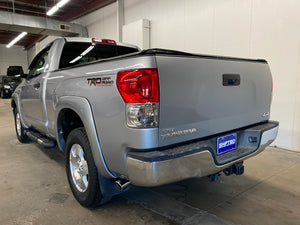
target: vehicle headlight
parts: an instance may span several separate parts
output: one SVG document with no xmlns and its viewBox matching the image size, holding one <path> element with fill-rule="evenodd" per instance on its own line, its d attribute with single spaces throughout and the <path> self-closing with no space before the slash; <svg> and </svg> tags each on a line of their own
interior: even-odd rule
<svg viewBox="0 0 300 225">
<path fill-rule="evenodd" d="M 8 85 L 4 85 L 4 88 L 9 89 L 10 89 L 10 86 Z"/>
</svg>

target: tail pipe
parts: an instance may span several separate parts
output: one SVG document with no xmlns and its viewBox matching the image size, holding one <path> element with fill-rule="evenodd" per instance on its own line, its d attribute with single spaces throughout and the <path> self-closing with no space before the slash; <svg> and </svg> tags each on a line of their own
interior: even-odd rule
<svg viewBox="0 0 300 225">
<path fill-rule="evenodd" d="M 114 183 L 115 187 L 120 191 L 121 191 L 127 188 L 131 183 L 131 181 L 127 180 L 116 180 Z"/>
</svg>

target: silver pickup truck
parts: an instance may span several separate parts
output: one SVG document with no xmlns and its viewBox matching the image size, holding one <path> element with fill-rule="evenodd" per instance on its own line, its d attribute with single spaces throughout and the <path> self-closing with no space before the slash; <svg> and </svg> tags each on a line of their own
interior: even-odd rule
<svg viewBox="0 0 300 225">
<path fill-rule="evenodd" d="M 24 80 L 13 94 L 11 104 L 15 118 L 16 135 L 21 143 L 30 139 L 48 148 L 57 146 L 65 153 L 67 177 L 73 194 L 80 204 L 88 208 L 96 207 L 109 200 L 112 196 L 127 190 L 132 185 L 148 187 L 157 186 L 195 177 L 209 176 L 214 182 L 222 171 L 227 175 L 234 174 L 239 175 L 244 173 L 243 161 L 259 153 L 277 137 L 278 122 L 269 121 L 272 92 L 272 76 L 266 60 L 257 60 L 201 55 L 161 49 L 152 49 L 141 51 L 135 46 L 127 45 L 107 39 L 77 38 L 59 38 L 44 48 L 34 59 L 29 68 L 29 72 L 23 76 Z"/>
</svg>

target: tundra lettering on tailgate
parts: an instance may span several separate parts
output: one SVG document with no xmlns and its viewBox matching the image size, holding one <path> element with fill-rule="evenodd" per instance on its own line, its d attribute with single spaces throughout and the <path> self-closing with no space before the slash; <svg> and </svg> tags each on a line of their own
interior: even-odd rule
<svg viewBox="0 0 300 225">
<path fill-rule="evenodd" d="M 177 132 L 174 128 L 171 129 L 166 129 L 162 131 L 161 137 L 163 137 L 163 141 L 164 140 L 168 138 L 172 138 L 174 137 L 186 135 L 196 133 L 198 129 L 194 128 L 182 130 L 178 130 Z"/>
</svg>

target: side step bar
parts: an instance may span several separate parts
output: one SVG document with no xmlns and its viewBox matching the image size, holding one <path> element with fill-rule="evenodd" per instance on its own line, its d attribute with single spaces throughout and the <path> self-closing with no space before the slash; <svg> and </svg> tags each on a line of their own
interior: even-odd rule
<svg viewBox="0 0 300 225">
<path fill-rule="evenodd" d="M 37 143 L 41 145 L 45 148 L 52 148 L 56 146 L 56 142 L 55 141 L 50 139 L 46 137 L 41 135 L 40 133 L 30 130 L 26 130 L 24 131 L 25 133 L 28 137 L 28 138 Z"/>
</svg>

